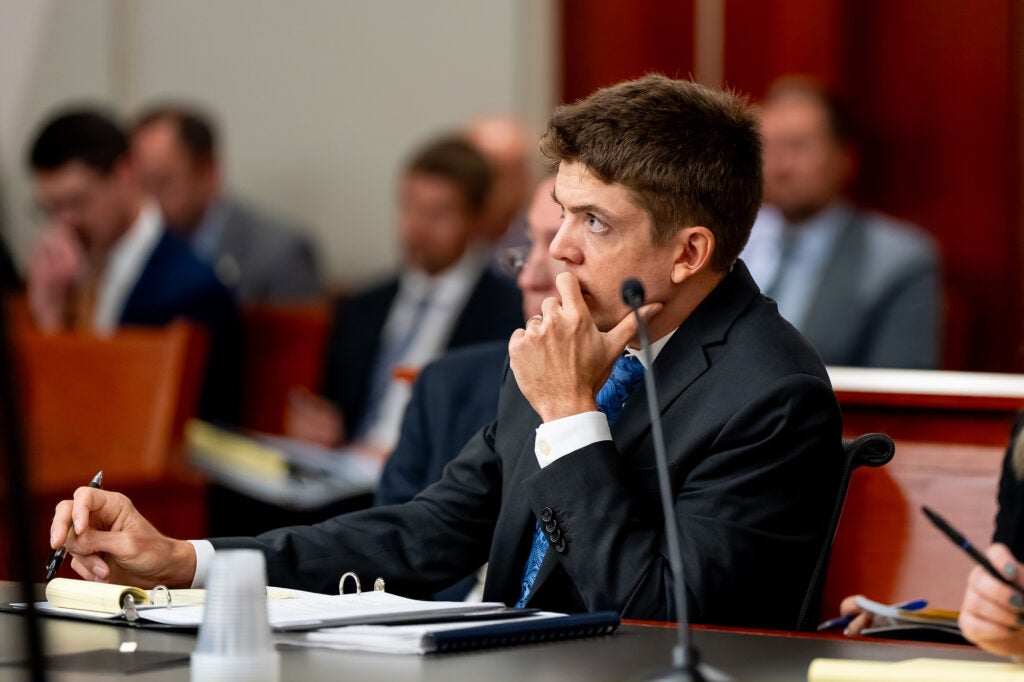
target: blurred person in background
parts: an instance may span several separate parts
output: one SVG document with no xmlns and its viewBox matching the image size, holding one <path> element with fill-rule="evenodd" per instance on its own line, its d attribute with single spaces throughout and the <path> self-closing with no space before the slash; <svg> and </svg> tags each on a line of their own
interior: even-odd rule
<svg viewBox="0 0 1024 682">
<path fill-rule="evenodd" d="M 373 502 L 379 506 L 406 502 L 440 478 L 445 467 L 461 450 L 474 434 L 496 418 L 501 381 L 508 354 L 508 341 L 500 340 L 455 349 L 425 367 L 416 379 L 411 399 L 405 413 L 398 442 L 386 464 Z M 523 319 L 541 314 L 541 304 L 545 298 L 558 296 L 554 278 L 565 266 L 550 255 L 549 248 L 561 223 L 561 210 L 552 197 L 554 178 L 553 174 L 538 185 L 525 217 L 525 228 L 530 244 L 506 249 L 499 257 L 507 274 L 515 278 L 523 296 Z M 437 600 L 464 600 L 475 585 L 483 587 L 475 573 L 436 595 Z"/>
<path fill-rule="evenodd" d="M 812 79 L 789 77 L 775 82 L 761 104 L 761 128 L 764 140 L 764 203 L 742 256 L 763 293 L 777 301 L 780 313 L 803 333 L 821 355 L 827 365 L 931 369 L 939 367 L 942 326 L 940 269 L 937 245 L 931 237 L 913 225 L 853 206 L 843 195 L 855 172 L 855 151 L 846 114 L 837 100 Z"/>
<path fill-rule="evenodd" d="M 531 168 L 529 160 L 534 156 L 538 142 L 520 121 L 508 116 L 486 116 L 473 121 L 466 127 L 466 138 L 487 159 L 492 171 L 492 184 L 487 196 L 479 231 L 481 242 L 494 248 L 504 244 L 507 238 L 515 238 L 521 244 L 523 237 L 522 212 L 529 197 Z"/>
<path fill-rule="evenodd" d="M 73 109 L 56 115 L 41 128 L 28 152 L 37 202 L 50 222 L 36 244 L 29 263 L 27 281 L 29 307 L 36 325 L 46 333 L 74 329 L 111 333 L 123 325 L 161 326 L 181 317 L 201 325 L 211 336 L 210 356 L 199 411 L 206 418 L 230 422 L 237 416 L 239 376 L 238 348 L 239 330 L 236 306 L 232 296 L 207 265 L 198 260 L 185 243 L 166 230 L 160 208 L 147 197 L 129 153 L 128 137 L 112 117 L 93 109 Z"/>
<path fill-rule="evenodd" d="M 217 134 L 211 121 L 196 109 L 173 104 L 163 104 L 144 110 L 132 129 L 132 153 L 145 186 L 158 202 L 170 229 L 189 242 L 200 259 L 212 266 L 221 280 L 236 292 L 242 303 L 290 302 L 314 300 L 321 296 L 321 288 L 313 244 L 301 232 L 261 213 L 224 190 L 223 165 L 219 154 Z"/>
<path fill-rule="evenodd" d="M 475 247 L 492 176 L 488 162 L 461 136 L 448 136 L 432 140 L 416 151 L 405 167 L 400 180 L 397 230 L 402 251 L 400 272 L 339 302 L 333 316 L 328 338 L 321 395 L 297 388 L 289 396 L 285 425 L 287 436 L 328 449 L 346 448 L 336 456 L 366 456 L 381 467 L 398 440 L 402 418 L 412 390 L 409 375 L 450 349 L 491 340 L 505 340 L 523 323 L 521 297 L 513 281 L 487 267 L 492 252 Z M 287 517 L 282 511 L 221 491 L 212 504 L 215 534 L 252 533 L 282 525 L 284 519 L 297 523 L 311 522 L 370 503 L 369 497 L 344 501 L 304 515 Z"/>
</svg>

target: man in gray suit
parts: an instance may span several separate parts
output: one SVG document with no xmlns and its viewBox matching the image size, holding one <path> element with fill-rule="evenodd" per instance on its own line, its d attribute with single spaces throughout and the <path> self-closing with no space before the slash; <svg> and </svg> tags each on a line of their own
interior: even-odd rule
<svg viewBox="0 0 1024 682">
<path fill-rule="evenodd" d="M 242 302 L 293 302 L 318 298 L 321 293 L 313 247 L 309 240 L 297 232 L 263 215 L 223 192 L 221 170 L 213 126 L 201 113 L 181 106 L 163 105 L 149 109 L 140 116 L 132 131 L 132 151 L 145 183 L 158 202 L 170 228 L 188 240 L 199 257 L 214 267 L 220 279 L 235 291 Z"/>
<path fill-rule="evenodd" d="M 764 202 L 742 257 L 764 293 L 777 301 L 781 314 L 806 336 L 828 365 L 838 365 L 932 369 L 940 365 L 941 297 L 939 257 L 935 241 L 920 229 L 902 221 L 856 208 L 845 200 L 842 193 L 853 175 L 855 158 L 846 120 L 838 103 L 813 81 L 793 77 L 777 81 L 762 104 L 761 127 L 764 138 Z"/>
</svg>

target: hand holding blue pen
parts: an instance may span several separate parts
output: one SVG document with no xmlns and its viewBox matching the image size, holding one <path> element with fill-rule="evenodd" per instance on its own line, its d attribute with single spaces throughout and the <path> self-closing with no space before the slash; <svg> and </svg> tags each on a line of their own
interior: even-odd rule
<svg viewBox="0 0 1024 682">
<path fill-rule="evenodd" d="M 827 620 L 816 627 L 819 632 L 832 629 L 848 627 L 860 614 L 856 613 Z M 926 608 L 928 604 L 927 600 L 913 600 L 900 603 L 890 604 L 891 607 L 900 609 L 906 611 L 920 610 Z"/>
<path fill-rule="evenodd" d="M 47 581 L 51 580 L 56 574 L 62 565 L 67 550 L 64 545 L 59 548 L 52 551 L 45 567 Z M 102 488 L 103 472 L 101 469 L 93 478 L 88 485 L 88 487 L 95 488 Z M 74 537 L 74 528 L 69 528 L 65 543 Z"/>
</svg>

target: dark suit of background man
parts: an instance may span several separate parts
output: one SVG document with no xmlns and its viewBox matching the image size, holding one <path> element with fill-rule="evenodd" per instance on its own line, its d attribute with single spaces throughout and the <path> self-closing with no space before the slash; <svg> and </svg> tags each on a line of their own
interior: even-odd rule
<svg viewBox="0 0 1024 682">
<path fill-rule="evenodd" d="M 399 273 L 340 302 L 335 312 L 328 344 L 323 383 L 324 401 L 299 393 L 291 403 L 288 425 L 290 435 L 328 447 L 354 442 L 384 459 L 397 441 L 401 418 L 410 393 L 408 382 L 392 377 L 395 368 L 418 368 L 441 355 L 445 350 L 490 340 L 505 339 L 523 322 L 520 294 L 511 280 L 488 269 L 490 250 L 478 246 L 478 229 L 493 175 L 484 157 L 461 137 L 445 137 L 430 142 L 416 152 L 405 167 L 400 182 L 398 230 L 403 262 Z"/>
<path fill-rule="evenodd" d="M 931 369 L 940 366 L 942 315 L 939 256 L 935 241 L 916 226 L 852 206 L 842 195 L 855 170 L 854 144 L 846 114 L 837 100 L 812 81 L 793 77 L 777 81 L 762 104 L 762 129 L 764 137 L 765 201 L 743 256 L 764 293 L 778 302 L 780 313 L 806 336 L 828 365 Z"/>
<path fill-rule="evenodd" d="M 31 312 L 38 328 L 51 333 L 70 328 L 107 332 L 129 325 L 162 326 L 181 316 L 207 329 L 211 342 L 208 369 L 199 411 L 206 418 L 231 421 L 237 414 L 240 365 L 238 361 L 239 326 L 234 298 L 208 267 L 194 256 L 188 246 L 164 228 L 164 217 L 145 193 L 129 154 L 127 136 L 113 119 L 98 111 L 82 109 L 64 112 L 49 120 L 34 139 L 29 156 L 37 199 L 50 221 L 32 253 L 26 285 Z"/>
<path fill-rule="evenodd" d="M 72 516 L 101 528 L 130 526 L 133 537 L 86 530 L 68 545 L 82 576 L 128 582 L 202 583 L 214 548 L 259 547 L 267 557 L 270 582 L 336 591 L 339 571 L 352 570 L 367 580 L 382 575 L 397 594 L 426 594 L 490 559 L 484 598 L 563 611 L 615 609 L 626 617 L 670 620 L 676 616 L 664 539 L 645 392 L 625 388 L 639 363 L 631 354 L 637 325 L 619 296 L 623 278 L 638 277 L 651 303 L 641 309 L 649 321 L 664 422 L 674 506 L 680 526 L 689 605 L 696 622 L 793 628 L 811 577 L 836 491 L 841 457 L 839 412 L 823 366 L 816 353 L 757 289 L 739 255 L 762 197 L 760 139 L 755 116 L 741 100 L 727 93 L 653 75 L 598 91 L 584 100 L 555 110 L 542 143 L 542 152 L 559 163 L 555 194 L 565 216 L 549 252 L 567 267 L 555 280 L 560 297 L 545 300 L 542 313 L 513 334 L 495 421 L 474 437 L 434 485 L 406 504 L 365 510 L 314 526 L 274 530 L 256 538 L 226 538 L 188 543 L 163 538 L 144 524 L 125 497 L 85 488 L 57 508 L 50 544 L 60 545 Z M 140 549 L 105 558 L 99 553 L 130 543 Z M 524 569 L 540 562 L 535 578 Z M 615 385 L 603 386 L 614 367 Z"/>
<path fill-rule="evenodd" d="M 217 136 L 212 122 L 199 111 L 188 107 L 168 104 L 154 107 L 141 114 L 132 131 L 132 151 L 144 182 L 159 204 L 171 229 L 189 242 L 199 257 L 213 267 L 223 282 L 235 291 L 242 303 L 291 302 L 315 299 L 321 295 L 315 252 L 312 243 L 296 229 L 283 224 L 224 192 L 222 163 L 218 153 Z"/>
</svg>

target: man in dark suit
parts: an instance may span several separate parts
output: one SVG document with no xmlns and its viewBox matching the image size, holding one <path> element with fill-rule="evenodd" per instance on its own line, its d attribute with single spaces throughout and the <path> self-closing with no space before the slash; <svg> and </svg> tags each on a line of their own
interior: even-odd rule
<svg viewBox="0 0 1024 682">
<path fill-rule="evenodd" d="M 223 190 L 223 174 L 214 126 L 207 117 L 197 110 L 182 105 L 166 104 L 149 108 L 142 113 L 133 127 L 131 143 L 133 156 L 146 186 L 158 202 L 170 229 L 188 241 L 201 259 L 213 267 L 223 282 L 234 290 L 242 303 L 305 301 L 318 298 L 322 294 L 314 250 L 310 240 L 295 229 L 264 215 Z"/>
<path fill-rule="evenodd" d="M 74 568 L 86 578 L 143 583 L 200 584 L 215 549 L 246 546 L 264 550 L 270 582 L 324 591 L 336 589 L 338 572 L 352 569 L 365 579 L 380 575 L 398 593 L 424 594 L 489 558 L 485 599 L 565 611 L 615 609 L 628 618 L 674 619 L 670 569 L 666 558 L 648 411 L 635 352 L 636 320 L 619 298 L 622 280 L 641 279 L 651 302 L 640 309 L 648 320 L 660 393 L 676 519 L 680 525 L 690 613 L 697 622 L 769 627 L 794 627 L 825 533 L 837 486 L 841 456 L 839 412 L 823 366 L 812 349 L 761 294 L 738 258 L 761 200 L 760 141 L 755 116 L 741 100 L 728 93 L 654 75 L 608 88 L 553 113 L 541 150 L 559 164 L 555 195 L 566 216 L 549 250 L 568 269 L 555 280 L 560 297 L 545 299 L 541 313 L 512 335 L 496 420 L 474 437 L 436 483 L 407 504 L 367 510 L 310 527 L 280 529 L 257 537 L 181 543 L 152 531 L 123 495 L 83 488 L 57 508 L 50 543 L 59 546 L 73 518 L 81 533 L 69 545 Z"/>
<path fill-rule="evenodd" d="M 29 157 L 39 204 L 52 221 L 35 247 L 28 270 L 28 295 L 31 312 L 41 330 L 54 332 L 73 327 L 107 333 L 126 325 L 162 326 L 181 316 L 202 326 L 210 333 L 211 350 L 199 413 L 208 418 L 228 420 L 235 418 L 238 402 L 238 317 L 233 297 L 212 272 L 191 253 L 187 246 L 165 230 L 159 209 L 145 197 L 129 155 L 127 136 L 110 117 L 92 110 L 73 110 L 56 116 L 43 127 L 32 145 Z"/>
<path fill-rule="evenodd" d="M 383 459 L 396 443 L 401 417 L 410 393 L 408 381 L 394 376 L 395 369 L 420 367 L 450 349 L 491 340 L 506 339 L 522 322 L 521 297 L 513 282 L 488 268 L 487 252 L 476 248 L 477 231 L 490 185 L 491 172 L 484 157 L 462 138 L 446 137 L 430 142 L 415 153 L 403 172 L 398 227 L 405 265 L 399 274 L 339 302 L 328 341 L 323 384 L 324 399 L 299 392 L 293 396 L 287 421 L 289 435 L 330 448 L 352 442 Z"/>
</svg>

